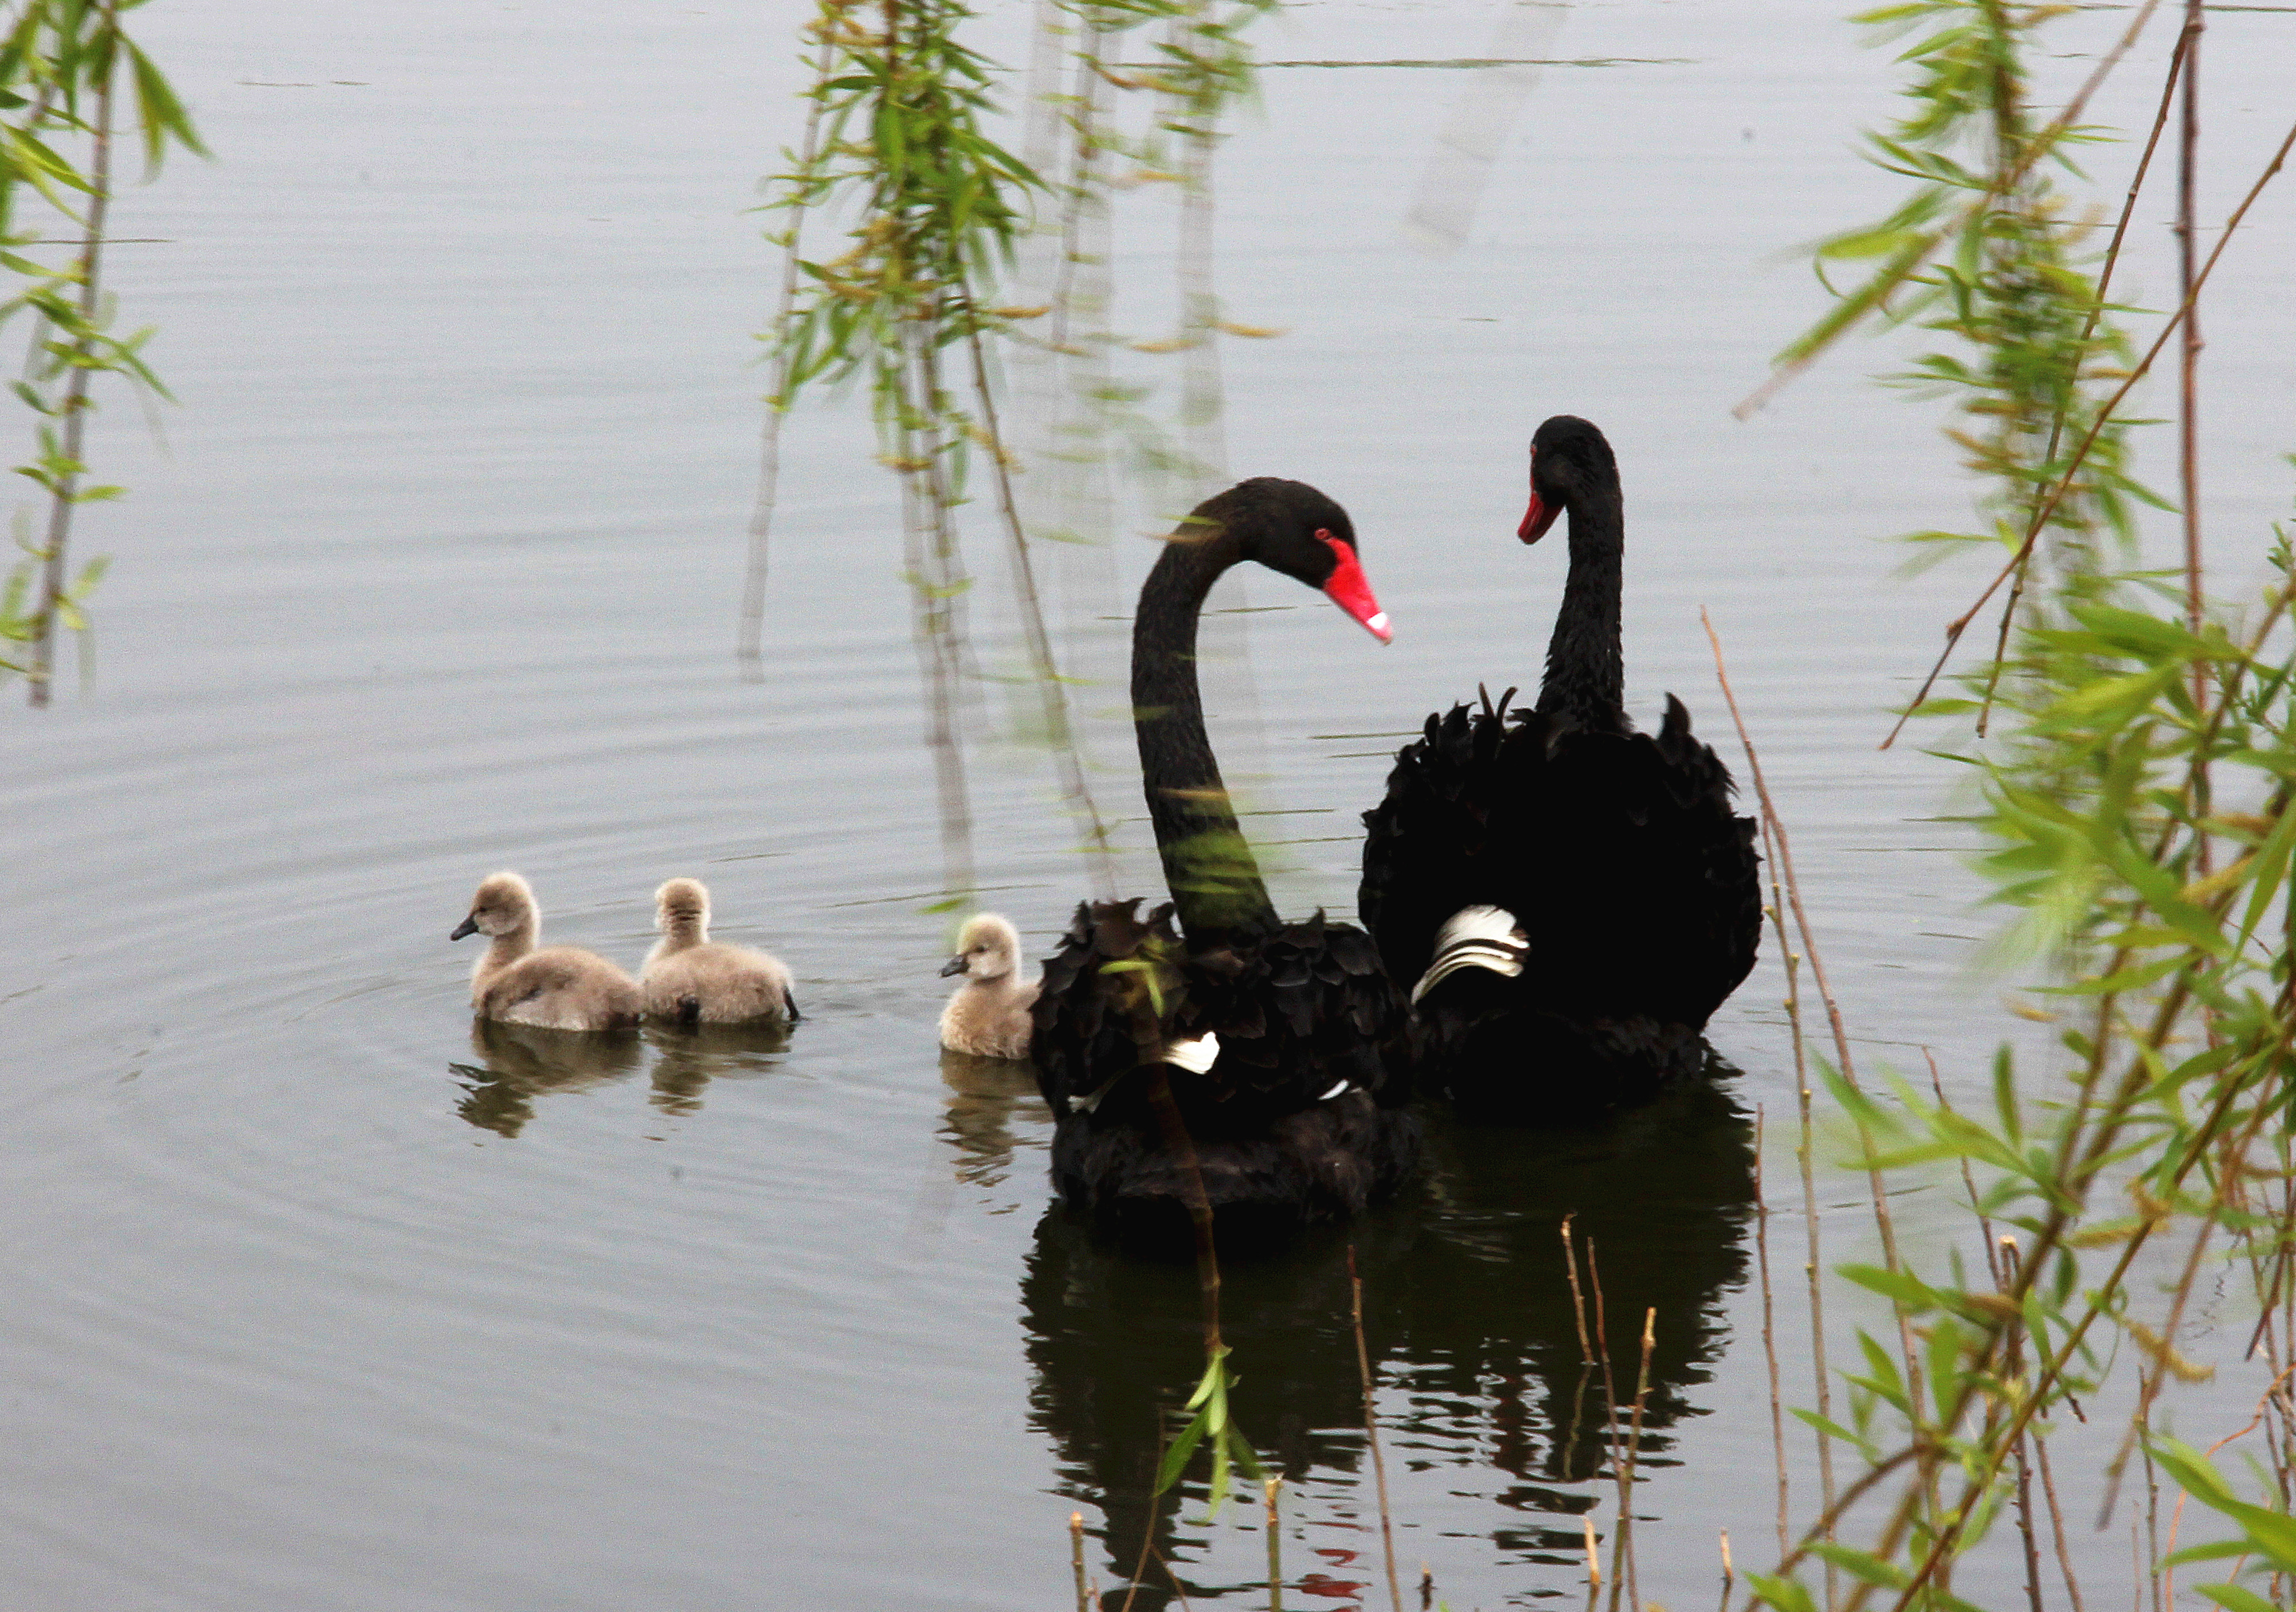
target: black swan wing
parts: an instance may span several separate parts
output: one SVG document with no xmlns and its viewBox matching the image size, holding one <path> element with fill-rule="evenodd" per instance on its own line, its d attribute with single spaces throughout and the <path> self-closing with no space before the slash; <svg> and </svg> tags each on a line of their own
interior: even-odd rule
<svg viewBox="0 0 2296 1612">
<path fill-rule="evenodd" d="M 1136 898 L 1127 901 L 1080 903 L 1059 947 L 1045 962 L 1032 1015 L 1031 1056 L 1042 1095 L 1057 1117 L 1066 1119 L 1076 1108 L 1095 1108 L 1121 1078 L 1154 1057 L 1164 1039 L 1158 997 L 1164 990 L 1165 959 L 1178 958 L 1181 949 L 1167 905 L 1141 920 Z"/>
<path fill-rule="evenodd" d="M 1438 931 L 1460 909 L 1476 903 L 1505 903 L 1501 887 L 1510 863 L 1498 839 L 1508 782 L 1498 760 L 1506 732 L 1504 697 L 1496 710 L 1458 705 L 1441 717 L 1429 716 L 1423 736 L 1398 751 L 1382 801 L 1365 814 L 1366 835 L 1357 909 L 1391 975 L 1406 993 L 1430 966 Z"/>
<path fill-rule="evenodd" d="M 1730 773 L 1712 750 L 1691 736 L 1688 712 L 1672 698 L 1660 735 L 1566 731 L 1514 760 L 1521 775 L 1510 793 L 1505 838 L 1516 866 L 1506 884 L 1530 943 L 1527 973 L 1540 995 L 1573 1017 L 1644 1016 L 1698 1028 L 1752 967 L 1761 915 L 1752 820 L 1732 811 Z"/>
<path fill-rule="evenodd" d="M 1174 928 L 1168 906 L 1139 919 L 1136 901 L 1081 905 L 1059 949 L 1046 960 L 1033 1016 L 1032 1057 L 1043 1096 L 1059 1118 L 1084 1109 L 1100 1123 L 1151 1123 L 1152 1087 L 1140 1073 L 1160 1063 L 1192 1132 L 1206 1135 L 1247 1134 L 1288 1114 L 1360 1090 L 1389 1107 L 1407 1096 L 1406 1008 L 1365 933 L 1317 917 L 1190 956 Z"/>
<path fill-rule="evenodd" d="M 1330 922 L 1320 912 L 1305 923 L 1283 925 L 1254 942 L 1191 960 L 1185 1033 L 1210 1032 L 1218 1037 L 1218 1060 L 1201 1078 L 1204 1098 L 1234 1111 L 1239 1123 L 1259 1123 L 1361 1090 L 1382 1106 L 1397 1106 L 1409 1097 L 1408 1005 L 1391 980 L 1370 936 L 1354 925 Z"/>
</svg>

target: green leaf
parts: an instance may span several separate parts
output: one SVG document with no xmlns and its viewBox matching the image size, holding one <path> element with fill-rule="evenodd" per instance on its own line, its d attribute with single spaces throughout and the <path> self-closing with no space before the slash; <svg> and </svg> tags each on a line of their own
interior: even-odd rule
<svg viewBox="0 0 2296 1612">
<path fill-rule="evenodd" d="M 1810 1552 L 1867 1583 L 1882 1588 L 1901 1588 L 1906 1579 L 1904 1571 L 1866 1552 L 1837 1542 L 1817 1542 L 1809 1546 Z"/>
<path fill-rule="evenodd" d="M 1207 1417 L 1200 1413 L 1190 1421 L 1168 1449 L 1159 1465 L 1152 1491 L 1160 1494 L 1168 1491 L 1185 1468 L 1190 1457 L 1206 1431 Z"/>
<path fill-rule="evenodd" d="M 1796 1581 L 1781 1576 L 1751 1573 L 1744 1575 L 1759 1599 L 1783 1612 L 1817 1612 L 1815 1601 L 1809 1591 Z"/>
<path fill-rule="evenodd" d="M 2231 1612 L 2285 1612 L 2284 1608 L 2276 1607 L 2255 1591 L 2230 1583 L 2192 1585 L 2195 1592 Z"/>
</svg>

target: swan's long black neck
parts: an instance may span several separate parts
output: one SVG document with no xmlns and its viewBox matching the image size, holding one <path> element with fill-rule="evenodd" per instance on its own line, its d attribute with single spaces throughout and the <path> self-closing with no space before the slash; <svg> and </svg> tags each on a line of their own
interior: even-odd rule
<svg viewBox="0 0 2296 1612">
<path fill-rule="evenodd" d="M 1624 711 L 1621 618 L 1623 522 L 1621 496 L 1614 483 L 1573 496 L 1568 506 L 1570 560 L 1566 588 L 1549 646 L 1546 674 L 1538 703 L 1538 711 L 1587 730 L 1620 731 L 1628 726 Z"/>
<path fill-rule="evenodd" d="M 1169 541 L 1144 587 L 1135 621 L 1131 693 L 1146 798 L 1166 877 L 1185 933 L 1192 949 L 1203 950 L 1229 934 L 1272 929 L 1278 921 L 1252 853 L 1241 831 L 1207 736 L 1198 679 L 1196 649 L 1199 613 L 1213 584 L 1237 556 L 1224 535 L 1203 540 Z"/>
</svg>

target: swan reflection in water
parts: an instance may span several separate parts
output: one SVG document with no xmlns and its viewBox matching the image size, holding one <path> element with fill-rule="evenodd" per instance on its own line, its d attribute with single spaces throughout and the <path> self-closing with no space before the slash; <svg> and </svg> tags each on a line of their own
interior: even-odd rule
<svg viewBox="0 0 2296 1612">
<path fill-rule="evenodd" d="M 474 1019 L 471 1032 L 476 1064 L 451 1063 L 447 1069 L 464 1089 L 455 1111 L 472 1125 L 513 1139 L 533 1118 L 536 1099 L 545 1094 L 580 1090 L 624 1079 L 636 1073 L 648 1046 L 655 1051 L 650 1102 L 665 1114 L 685 1116 L 701 1109 L 702 1092 L 713 1078 L 754 1074 L 774 1067 L 790 1042 L 785 1025 L 702 1026 L 689 1030 L 649 1025 L 643 1032 L 587 1032 L 552 1030 Z"/>
<path fill-rule="evenodd" d="M 940 1074 L 947 1091 L 941 1136 L 954 1152 L 956 1180 L 965 1186 L 989 1188 L 1002 1185 L 1012 1173 L 1015 1148 L 1026 1146 L 1041 1150 L 1054 1116 L 1039 1093 L 1032 1065 L 1024 1061 L 978 1057 L 945 1049 L 940 1052 Z M 1037 1138 L 1027 1141 L 1014 1132 L 1017 1119 L 1038 1130 Z"/>
<path fill-rule="evenodd" d="M 1288 1478 L 1353 1489 L 1365 1467 L 1360 1384 L 1351 1331 L 1347 1249 L 1352 1241 L 1364 1280 L 1365 1341 L 1390 1411 L 1381 1426 L 1391 1470 L 1452 1469 L 1447 1493 L 1498 1509 L 1488 1531 L 1510 1589 L 1535 1597 L 1583 1575 L 1582 1515 L 1611 1498 L 1601 1372 L 1585 1368 L 1559 1225 L 1566 1214 L 1595 1248 L 1618 1394 L 1631 1401 L 1644 1311 L 1655 1310 L 1655 1338 L 1639 1466 L 1675 1465 L 1673 1427 L 1706 1410 L 1693 1396 L 1726 1342 L 1719 1295 L 1745 1279 L 1753 1160 L 1750 1120 L 1721 1089 L 1701 1081 L 1595 1129 L 1553 1132 L 1468 1125 L 1431 1115 L 1425 1180 L 1406 1202 L 1261 1257 L 1223 1261 L 1222 1317 L 1240 1425 Z M 1218 1596 L 1220 1585 L 1190 1582 L 1190 1562 L 1202 1554 L 1201 1460 L 1194 1463 L 1185 1520 L 1171 1495 L 1151 1501 L 1156 1461 L 1203 1366 L 1201 1314 L 1193 1266 L 1127 1256 L 1055 1205 L 1041 1221 L 1022 1286 L 1034 1422 L 1055 1444 L 1064 1494 L 1101 1512 L 1104 1584 L 1129 1585 L 1146 1528 L 1193 1601 Z M 1382 1575 L 1375 1529 L 1288 1569 L 1297 1589 L 1337 1596 Z M 1172 1582 L 1152 1562 L 1132 1603 L 1142 1612 L 1168 1606 Z M 1368 1517 L 1375 1505 L 1365 1493 L 1339 1509 Z M 1456 1501 L 1439 1525 L 1457 1527 Z"/>
</svg>

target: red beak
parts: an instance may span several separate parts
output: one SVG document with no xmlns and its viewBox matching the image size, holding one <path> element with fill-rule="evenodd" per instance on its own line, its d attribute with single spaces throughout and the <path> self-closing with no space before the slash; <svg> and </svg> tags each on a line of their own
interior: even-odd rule
<svg viewBox="0 0 2296 1612">
<path fill-rule="evenodd" d="M 1380 607 L 1352 548 L 1325 530 L 1318 530 L 1316 537 L 1332 549 L 1338 563 L 1323 588 L 1339 605 L 1383 644 L 1390 642 L 1393 635 L 1388 616 Z"/>
<path fill-rule="evenodd" d="M 1548 506 L 1534 489 L 1525 515 L 1518 530 L 1518 537 L 1525 545 L 1535 543 L 1544 535 L 1561 512 L 1561 506 Z"/>
</svg>

